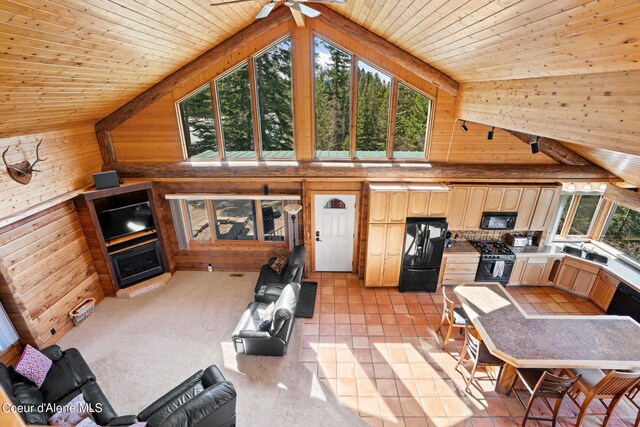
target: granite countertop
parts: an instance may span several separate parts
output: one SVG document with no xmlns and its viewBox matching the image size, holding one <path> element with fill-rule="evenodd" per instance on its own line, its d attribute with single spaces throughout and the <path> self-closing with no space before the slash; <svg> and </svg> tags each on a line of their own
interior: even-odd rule
<svg viewBox="0 0 640 427">
<path fill-rule="evenodd" d="M 640 325 L 628 317 L 612 316 L 527 315 L 500 284 L 470 284 L 456 287 L 455 292 L 473 324 L 478 329 L 490 352 L 516 367 L 543 368 L 565 368 L 640 369 Z"/>
<path fill-rule="evenodd" d="M 469 241 L 465 240 L 452 240 L 453 246 L 448 248 L 444 249 L 444 255 L 451 254 L 460 254 L 481 255 L 473 246 Z"/>
</svg>

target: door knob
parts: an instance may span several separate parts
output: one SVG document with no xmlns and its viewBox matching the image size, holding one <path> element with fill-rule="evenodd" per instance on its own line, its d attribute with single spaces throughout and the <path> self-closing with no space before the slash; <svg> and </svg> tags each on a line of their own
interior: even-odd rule
<svg viewBox="0 0 640 427">
<path fill-rule="evenodd" d="M 319 236 L 320 236 L 320 232 L 318 231 L 316 231 L 316 241 L 320 242 L 321 240 Z"/>
</svg>

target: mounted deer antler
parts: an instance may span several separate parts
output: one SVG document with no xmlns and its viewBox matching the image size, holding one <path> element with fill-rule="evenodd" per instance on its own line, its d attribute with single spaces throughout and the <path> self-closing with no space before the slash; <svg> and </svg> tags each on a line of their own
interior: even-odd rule
<svg viewBox="0 0 640 427">
<path fill-rule="evenodd" d="M 36 147 L 36 155 L 37 157 L 33 164 L 26 160 L 21 162 L 9 165 L 6 160 L 6 154 L 10 148 L 10 146 L 5 149 L 2 155 L 2 158 L 7 168 L 7 170 L 11 178 L 20 183 L 24 185 L 28 184 L 32 177 L 32 172 L 41 172 L 33 167 L 40 161 L 44 161 L 48 159 L 41 159 L 39 156 L 39 148 L 43 140 L 40 140 Z"/>
</svg>

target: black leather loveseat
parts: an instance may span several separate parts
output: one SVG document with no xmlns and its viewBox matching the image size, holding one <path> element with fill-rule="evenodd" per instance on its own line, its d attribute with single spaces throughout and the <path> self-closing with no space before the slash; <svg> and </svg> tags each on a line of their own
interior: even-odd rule
<svg viewBox="0 0 640 427">
<path fill-rule="evenodd" d="M 225 379 L 217 367 L 213 366 L 198 372 L 145 409 L 136 416 L 132 415 L 118 417 L 116 413 L 97 383 L 94 375 L 77 349 L 61 350 L 59 346 L 53 345 L 40 351 L 54 362 L 44 382 L 40 388 L 16 372 L 10 367 L 0 364 L 0 384 L 10 399 L 12 404 L 21 408 L 20 414 L 27 424 L 47 425 L 52 412 L 48 412 L 46 404 L 64 405 L 82 392 L 84 400 L 94 408 L 102 408 L 92 413 L 95 422 L 100 425 L 127 426 L 139 421 L 146 421 L 149 427 L 223 427 L 235 425 L 236 392 L 232 384 Z"/>
<path fill-rule="evenodd" d="M 268 330 L 262 332 L 259 328 L 261 321 L 261 315 L 270 303 L 253 301 L 248 305 L 239 322 L 232 336 L 236 352 L 249 355 L 282 356 L 286 353 L 294 322 L 295 311 L 301 285 L 297 283 L 291 283 L 285 286 L 281 294 L 274 304 L 273 319 Z"/>
<path fill-rule="evenodd" d="M 299 245 L 292 250 L 288 260 L 287 266 L 281 275 L 272 269 L 271 265 L 276 258 L 271 258 L 268 264 L 263 265 L 260 271 L 260 274 L 255 287 L 255 302 L 270 303 L 277 300 L 285 286 L 290 283 L 301 283 L 304 268 L 305 254 L 305 246 Z"/>
</svg>

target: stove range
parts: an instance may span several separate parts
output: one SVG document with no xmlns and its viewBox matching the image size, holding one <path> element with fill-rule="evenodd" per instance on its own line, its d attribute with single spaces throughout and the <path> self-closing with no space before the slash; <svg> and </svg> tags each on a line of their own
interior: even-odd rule
<svg viewBox="0 0 640 427">
<path fill-rule="evenodd" d="M 488 260 L 515 260 L 516 256 L 505 243 L 497 241 L 473 241 L 469 242 L 481 253 L 481 259 Z"/>
</svg>

